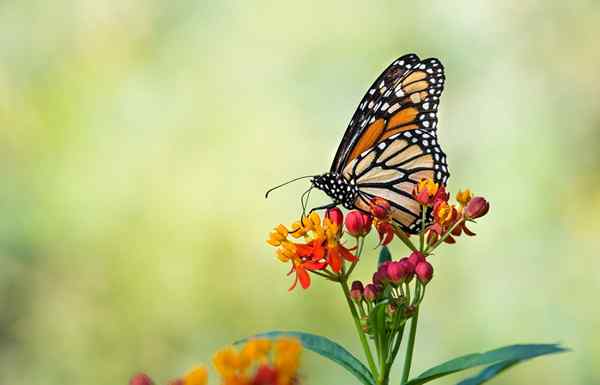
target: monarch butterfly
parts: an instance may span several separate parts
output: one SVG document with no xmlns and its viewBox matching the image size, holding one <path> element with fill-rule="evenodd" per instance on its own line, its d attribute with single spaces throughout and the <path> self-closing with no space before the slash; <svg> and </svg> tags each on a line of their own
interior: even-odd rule
<svg viewBox="0 0 600 385">
<path fill-rule="evenodd" d="M 316 209 L 330 208 L 341 204 L 347 208 L 369 212 L 369 203 L 374 196 L 386 199 L 391 205 L 391 217 L 405 232 L 416 234 L 420 228 L 421 206 L 413 197 L 412 192 L 416 183 L 423 178 L 431 178 L 438 183 L 446 184 L 449 175 L 445 155 L 437 141 L 437 111 L 445 80 L 444 67 L 438 59 L 430 58 L 422 60 L 415 54 L 407 54 L 397 59 L 384 70 L 365 94 L 352 117 L 336 153 L 329 172 L 311 177 L 311 186 L 324 191 L 334 202 Z"/>
</svg>

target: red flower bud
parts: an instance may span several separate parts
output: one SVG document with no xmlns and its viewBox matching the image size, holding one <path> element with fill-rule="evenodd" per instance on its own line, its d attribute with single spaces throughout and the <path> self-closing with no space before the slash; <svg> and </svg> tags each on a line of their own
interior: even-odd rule
<svg viewBox="0 0 600 385">
<path fill-rule="evenodd" d="M 362 300 L 364 288 L 362 282 L 358 281 L 354 281 L 351 286 L 350 295 L 353 300 L 358 303 Z"/>
<path fill-rule="evenodd" d="M 432 279 L 433 273 L 433 269 L 432 265 L 428 262 L 427 261 L 423 261 L 418 264 L 415 269 L 415 272 L 419 281 L 425 285 Z"/>
<path fill-rule="evenodd" d="M 380 244 L 384 246 L 388 244 L 393 240 L 394 232 L 393 226 L 390 223 L 386 222 L 377 222 L 376 228 L 379 235 L 380 243 Z"/>
<path fill-rule="evenodd" d="M 406 276 L 405 281 L 409 283 L 412 279 L 414 274 L 415 268 L 415 267 L 406 257 L 401 259 L 400 258 L 399 264 L 400 262 L 403 266 L 403 267 L 406 272 Z"/>
<path fill-rule="evenodd" d="M 328 209 L 326 212 L 326 218 L 329 218 L 330 221 L 335 224 L 339 226 L 343 225 L 343 219 L 344 219 L 342 211 L 339 208 L 335 207 L 334 208 Z"/>
<path fill-rule="evenodd" d="M 485 198 L 481 197 L 475 197 L 470 200 L 465 208 L 464 213 L 464 217 L 467 219 L 475 219 L 483 216 L 487 214 L 489 210 L 489 202 Z"/>
<path fill-rule="evenodd" d="M 392 262 L 387 265 L 387 275 L 390 281 L 395 284 L 399 284 L 403 282 L 409 274 L 409 270 L 408 272 L 405 264 L 400 262 Z"/>
<path fill-rule="evenodd" d="M 412 265 L 416 267 L 417 266 L 419 262 L 425 261 L 425 257 L 424 256 L 421 252 L 417 251 L 414 251 L 409 255 L 408 260 Z"/>
<path fill-rule="evenodd" d="M 390 261 L 387 261 L 378 266 L 378 270 L 373 274 L 372 283 L 376 285 L 385 285 L 385 284 L 389 279 L 388 275 L 387 274 L 387 267 L 390 263 Z"/>
<path fill-rule="evenodd" d="M 257 370 L 254 378 L 251 383 L 253 385 L 277 385 L 277 379 L 278 375 L 277 370 L 269 366 L 270 365 L 262 364 Z"/>
<path fill-rule="evenodd" d="M 373 284 L 368 284 L 364 289 L 364 299 L 370 302 L 374 301 L 377 297 L 379 291 L 377 287 Z"/>
<path fill-rule="evenodd" d="M 153 381 L 152 380 L 147 374 L 143 373 L 140 373 L 136 374 L 130 379 L 129 384 L 130 385 L 153 385 Z"/>
<path fill-rule="evenodd" d="M 370 202 L 370 210 L 372 215 L 376 218 L 382 220 L 387 220 L 389 217 L 391 211 L 391 207 L 389 202 L 382 198 L 378 197 L 374 197 Z"/>
<path fill-rule="evenodd" d="M 355 210 L 349 212 L 346 216 L 345 223 L 347 231 L 350 235 L 357 237 L 361 236 L 365 236 L 370 230 L 372 222 L 372 218 L 367 214 Z"/>
</svg>

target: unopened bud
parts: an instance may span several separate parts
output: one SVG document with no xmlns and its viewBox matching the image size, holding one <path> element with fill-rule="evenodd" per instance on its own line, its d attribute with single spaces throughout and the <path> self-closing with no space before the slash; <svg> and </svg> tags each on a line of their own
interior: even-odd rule
<svg viewBox="0 0 600 385">
<path fill-rule="evenodd" d="M 358 281 L 354 281 L 351 286 L 350 295 L 353 300 L 358 303 L 362 300 L 364 288 L 362 282 Z"/>
<path fill-rule="evenodd" d="M 390 281 L 395 284 L 399 284 L 403 282 L 406 278 L 408 274 L 405 264 L 400 262 L 392 262 L 387 265 L 387 275 Z"/>
<path fill-rule="evenodd" d="M 432 279 L 433 273 L 433 269 L 432 265 L 428 262 L 427 261 L 423 261 L 418 264 L 415 269 L 415 273 L 420 282 L 424 284 L 425 285 Z"/>
<path fill-rule="evenodd" d="M 153 385 L 153 381 L 152 380 L 147 374 L 143 373 L 140 373 L 136 374 L 130 379 L 129 384 L 130 385 Z"/>
<path fill-rule="evenodd" d="M 373 284 L 368 284 L 364 289 L 364 299 L 370 302 L 374 301 L 377 297 L 378 293 L 378 291 L 377 287 Z"/>
<path fill-rule="evenodd" d="M 468 203 L 464 211 L 464 215 L 466 219 L 475 219 L 483 216 L 487 214 L 489 210 L 489 202 L 485 198 L 481 197 L 473 197 Z"/>
<path fill-rule="evenodd" d="M 331 208 L 326 211 L 326 218 L 329 218 L 330 221 L 335 224 L 339 226 L 343 225 L 343 219 L 344 219 L 342 211 L 339 208 L 335 207 Z"/>
<path fill-rule="evenodd" d="M 414 273 L 415 266 L 409 261 L 407 257 L 403 257 L 405 258 L 400 259 L 399 263 L 403 265 L 404 270 L 406 271 L 406 276 L 405 280 L 406 282 L 410 282 L 412 280 Z"/>
<path fill-rule="evenodd" d="M 424 256 L 421 252 L 417 251 L 414 251 L 409 255 L 408 260 L 412 265 L 416 267 L 417 266 L 419 262 L 425 261 L 425 257 Z"/>
<path fill-rule="evenodd" d="M 345 223 L 347 231 L 350 235 L 357 237 L 367 235 L 371 228 L 372 220 L 371 216 L 356 210 L 354 210 L 349 212 L 346 216 Z"/>
<path fill-rule="evenodd" d="M 383 286 L 389 279 L 387 272 L 387 268 L 391 262 L 387 261 L 379 265 L 378 269 L 373 275 L 372 280 L 373 284 Z"/>
</svg>

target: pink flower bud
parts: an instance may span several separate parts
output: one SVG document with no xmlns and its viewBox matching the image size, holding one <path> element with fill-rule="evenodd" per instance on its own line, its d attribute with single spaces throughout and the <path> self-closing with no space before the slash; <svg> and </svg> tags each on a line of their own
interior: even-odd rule
<svg viewBox="0 0 600 385">
<path fill-rule="evenodd" d="M 425 261 L 425 257 L 424 256 L 421 252 L 417 251 L 414 251 L 409 255 L 408 260 L 412 265 L 416 267 L 419 262 Z"/>
<path fill-rule="evenodd" d="M 350 295 L 353 300 L 358 303 L 362 300 L 364 288 L 362 282 L 358 281 L 354 281 L 351 286 Z"/>
<path fill-rule="evenodd" d="M 333 223 L 339 226 L 343 225 L 343 214 L 342 212 L 339 208 L 336 207 L 329 209 L 326 212 L 326 217 Z"/>
<path fill-rule="evenodd" d="M 147 374 L 143 373 L 140 373 L 136 374 L 130 379 L 129 384 L 130 385 L 153 385 L 153 381 L 152 380 Z"/>
<path fill-rule="evenodd" d="M 374 301 L 377 297 L 379 289 L 373 284 L 368 284 L 364 289 L 364 299 L 370 302 Z"/>
<path fill-rule="evenodd" d="M 403 268 L 406 272 L 406 276 L 405 281 L 409 283 L 412 279 L 414 274 L 415 268 L 415 266 L 409 261 L 407 257 L 401 259 L 398 261 L 401 265 L 402 263 Z"/>
<path fill-rule="evenodd" d="M 374 197 L 369 204 L 371 213 L 375 218 L 382 220 L 387 220 L 389 217 L 391 211 L 391 207 L 390 203 L 386 200 L 382 198 L 378 197 Z"/>
<path fill-rule="evenodd" d="M 416 274 L 419 281 L 425 285 L 432 279 L 433 273 L 433 269 L 432 265 L 428 262 L 426 261 L 422 261 L 416 266 L 415 271 Z"/>
<path fill-rule="evenodd" d="M 395 284 L 399 284 L 403 282 L 406 278 L 408 274 L 405 264 L 398 262 L 392 262 L 387 265 L 387 275 L 390 281 Z"/>
<path fill-rule="evenodd" d="M 377 271 L 373 274 L 372 280 L 373 284 L 378 285 L 385 285 L 385 284 L 389 279 L 388 275 L 387 274 L 387 266 L 391 263 L 388 261 L 386 261 L 379 266 Z"/>
<path fill-rule="evenodd" d="M 361 236 L 365 236 L 370 230 L 372 222 L 372 219 L 369 215 L 356 210 L 354 210 L 349 212 L 346 216 L 345 223 L 347 231 L 350 235 L 357 237 Z"/>
<path fill-rule="evenodd" d="M 464 217 L 467 219 L 475 219 L 486 215 L 489 210 L 489 202 L 485 198 L 481 197 L 475 197 L 470 200 L 465 208 L 464 213 Z"/>
</svg>

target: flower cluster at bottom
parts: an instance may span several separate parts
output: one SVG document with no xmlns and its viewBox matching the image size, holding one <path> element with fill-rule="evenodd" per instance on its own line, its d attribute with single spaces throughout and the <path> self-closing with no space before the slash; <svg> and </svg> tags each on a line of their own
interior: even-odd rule
<svg viewBox="0 0 600 385">
<path fill-rule="evenodd" d="M 281 338 L 272 342 L 267 339 L 257 338 L 248 341 L 240 350 L 233 347 L 227 347 L 217 352 L 213 358 L 213 364 L 221 379 L 221 385 L 295 385 L 299 383 L 298 378 L 299 361 L 302 349 L 300 342 L 293 338 Z M 197 367 L 182 377 L 170 381 L 167 385 L 206 385 L 208 381 L 208 373 L 206 367 Z M 142 372 L 132 377 L 129 383 L 131 385 L 154 385 L 153 380 L 147 375 Z"/>
</svg>

